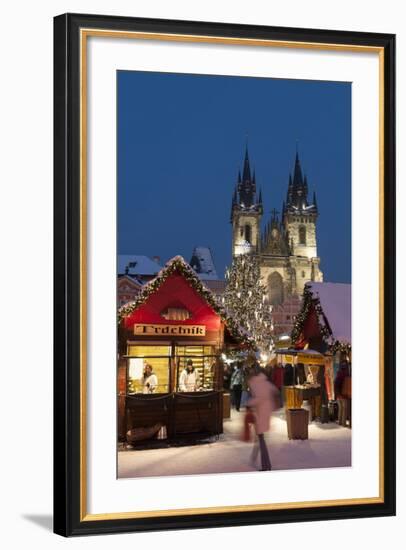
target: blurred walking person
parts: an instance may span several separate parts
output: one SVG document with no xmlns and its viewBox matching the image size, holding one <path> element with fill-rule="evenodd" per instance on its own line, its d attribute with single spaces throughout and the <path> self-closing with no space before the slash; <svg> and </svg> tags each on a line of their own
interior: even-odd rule
<svg viewBox="0 0 406 550">
<path fill-rule="evenodd" d="M 279 393 L 276 387 L 270 382 L 265 374 L 261 370 L 258 364 L 250 369 L 248 381 L 248 385 L 252 396 L 247 403 L 247 407 L 254 412 L 255 418 L 255 428 L 257 439 L 254 443 L 254 446 L 251 458 L 252 462 L 255 463 L 259 452 L 261 457 L 261 471 L 266 471 L 272 469 L 271 461 L 265 439 L 265 435 L 270 429 L 271 413 L 278 407 L 279 397 Z"/>
</svg>

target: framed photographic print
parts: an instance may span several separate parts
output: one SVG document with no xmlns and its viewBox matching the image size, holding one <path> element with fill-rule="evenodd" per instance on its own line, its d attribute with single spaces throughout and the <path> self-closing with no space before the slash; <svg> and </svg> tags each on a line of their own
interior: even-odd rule
<svg viewBox="0 0 406 550">
<path fill-rule="evenodd" d="M 54 18 L 55 181 L 54 531 L 63 536 L 395 515 L 395 36 L 384 34 L 65 14 Z"/>
</svg>

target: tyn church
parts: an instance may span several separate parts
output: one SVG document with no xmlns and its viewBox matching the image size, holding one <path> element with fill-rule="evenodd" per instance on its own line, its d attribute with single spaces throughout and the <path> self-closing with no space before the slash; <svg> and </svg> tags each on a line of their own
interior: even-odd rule
<svg viewBox="0 0 406 550">
<path fill-rule="evenodd" d="M 251 172 L 248 150 L 246 147 L 243 171 L 239 173 L 232 200 L 231 214 L 232 234 L 232 250 L 233 256 L 241 254 L 258 254 L 260 261 L 262 282 L 268 289 L 270 303 L 275 306 L 282 306 L 289 303 L 291 299 L 302 295 L 304 284 L 309 281 L 323 281 L 323 275 L 320 269 L 320 259 L 317 253 L 316 223 L 318 216 L 318 210 L 315 192 L 311 203 L 308 198 L 308 182 L 302 171 L 298 153 L 296 155 L 293 173 L 289 175 L 289 182 L 285 201 L 283 201 L 281 217 L 274 208 L 271 217 L 262 229 L 263 207 L 262 192 L 257 193 L 255 171 Z"/>
</svg>

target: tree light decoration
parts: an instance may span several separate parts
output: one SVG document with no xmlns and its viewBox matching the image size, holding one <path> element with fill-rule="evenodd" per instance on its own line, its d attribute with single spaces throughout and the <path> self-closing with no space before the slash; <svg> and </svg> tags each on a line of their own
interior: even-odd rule
<svg viewBox="0 0 406 550">
<path fill-rule="evenodd" d="M 244 256 L 239 255 L 234 258 L 231 266 L 227 269 L 226 276 L 226 287 L 224 295 L 224 303 L 227 310 L 236 319 L 238 319 L 240 325 L 250 333 L 260 351 L 265 352 L 273 348 L 272 327 L 272 320 L 267 295 L 267 288 L 261 283 L 260 276 L 260 268 L 257 256 L 248 254 Z"/>
</svg>

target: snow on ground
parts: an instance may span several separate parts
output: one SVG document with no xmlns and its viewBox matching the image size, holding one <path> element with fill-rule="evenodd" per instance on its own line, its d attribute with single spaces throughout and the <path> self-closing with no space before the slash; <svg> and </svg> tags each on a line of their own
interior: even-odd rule
<svg viewBox="0 0 406 550">
<path fill-rule="evenodd" d="M 259 463 L 253 465 L 250 460 L 253 442 L 246 443 L 240 440 L 243 427 L 244 412 L 232 411 L 232 418 L 224 421 L 224 432 L 217 441 L 189 446 L 141 450 L 122 451 L 118 453 L 118 478 L 150 477 L 154 476 L 241 472 L 255 471 L 259 469 Z M 335 467 L 351 467 L 351 430 L 334 423 L 322 424 L 313 421 L 309 426 L 309 440 L 288 440 L 285 413 L 281 410 L 273 415 L 271 431 L 268 435 L 268 445 L 273 469 L 278 470 Z"/>
</svg>

